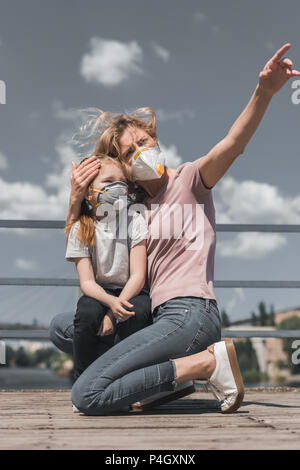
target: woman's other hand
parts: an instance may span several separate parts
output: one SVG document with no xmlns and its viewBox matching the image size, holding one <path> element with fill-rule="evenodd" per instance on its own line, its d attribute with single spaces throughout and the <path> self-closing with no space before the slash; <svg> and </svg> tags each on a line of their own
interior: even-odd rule
<svg viewBox="0 0 300 470">
<path fill-rule="evenodd" d="M 101 164 L 100 160 L 95 156 L 91 156 L 79 165 L 72 161 L 72 171 L 70 180 L 71 182 L 71 192 L 70 199 L 75 203 L 81 203 L 85 197 L 86 191 L 90 182 L 95 178 L 99 171 Z"/>
<path fill-rule="evenodd" d="M 259 75 L 259 88 L 264 92 L 272 96 L 274 94 L 292 77 L 300 75 L 300 72 L 296 70 L 292 70 L 292 61 L 288 58 L 281 59 L 285 52 L 290 48 L 291 44 L 287 43 L 278 50 L 274 55 L 266 64 L 264 68 Z"/>
</svg>

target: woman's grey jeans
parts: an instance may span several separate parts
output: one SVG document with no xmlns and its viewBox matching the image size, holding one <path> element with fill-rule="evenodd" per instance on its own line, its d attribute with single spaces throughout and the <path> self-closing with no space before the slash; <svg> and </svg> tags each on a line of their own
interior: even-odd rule
<svg viewBox="0 0 300 470">
<path fill-rule="evenodd" d="M 221 323 L 218 307 L 209 299 L 194 297 L 190 296 L 173 298 L 165 302 L 155 309 L 153 313 L 153 324 L 134 333 L 120 342 L 109 348 L 88 367 L 80 376 L 73 385 L 71 393 L 71 399 L 74 405 L 82 412 L 88 415 L 105 415 L 125 409 L 129 409 L 129 405 L 160 392 L 173 391 L 176 385 L 176 369 L 173 359 L 190 355 L 204 350 L 211 344 L 221 340 Z M 73 316 L 69 314 L 62 314 L 55 317 L 50 326 L 50 336 L 55 345 L 65 352 L 72 353 Z"/>
</svg>

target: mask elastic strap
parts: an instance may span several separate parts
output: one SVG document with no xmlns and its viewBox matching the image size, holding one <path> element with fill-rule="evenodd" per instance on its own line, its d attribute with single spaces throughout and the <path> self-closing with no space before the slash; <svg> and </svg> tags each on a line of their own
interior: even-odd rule
<svg viewBox="0 0 300 470">
<path fill-rule="evenodd" d="M 141 153 L 142 152 L 146 150 L 149 150 L 149 148 L 143 148 L 139 150 L 134 157 L 134 160 L 136 160 Z"/>
<path fill-rule="evenodd" d="M 101 193 L 105 193 L 106 191 L 93 188 L 91 188 L 89 189 L 95 192 Z"/>
<path fill-rule="evenodd" d="M 90 190 L 95 192 L 103 194 L 107 192 L 106 191 L 97 189 L 95 188 L 90 188 Z M 94 206 L 94 209 L 97 209 L 102 203 L 100 202 L 98 204 L 97 202 Z"/>
</svg>

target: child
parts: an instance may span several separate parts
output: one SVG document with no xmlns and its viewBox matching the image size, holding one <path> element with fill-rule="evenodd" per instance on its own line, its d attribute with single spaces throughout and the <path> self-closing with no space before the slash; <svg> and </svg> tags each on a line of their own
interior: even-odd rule
<svg viewBox="0 0 300 470">
<path fill-rule="evenodd" d="M 127 171 L 118 160 L 105 155 L 100 155 L 101 166 L 98 174 L 89 186 L 85 199 L 82 204 L 79 220 L 66 227 L 67 241 L 66 260 L 75 262 L 83 295 L 78 301 L 74 324 L 73 353 L 75 379 L 98 357 L 113 345 L 133 333 L 151 324 L 151 304 L 147 286 L 145 283 L 147 258 L 146 253 L 147 225 L 142 215 L 137 212 L 130 216 L 127 207 L 116 211 L 116 204 L 127 202 L 128 188 L 125 175 Z M 117 237 L 122 217 L 124 219 L 124 210 L 128 228 L 124 238 Z"/>
</svg>

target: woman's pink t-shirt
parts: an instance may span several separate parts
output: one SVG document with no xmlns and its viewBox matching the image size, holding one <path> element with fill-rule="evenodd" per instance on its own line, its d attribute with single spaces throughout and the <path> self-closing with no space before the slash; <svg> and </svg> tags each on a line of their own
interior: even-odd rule
<svg viewBox="0 0 300 470">
<path fill-rule="evenodd" d="M 187 162 L 181 165 L 170 177 L 166 184 L 154 198 L 147 197 L 144 202 L 147 209 L 148 226 L 149 232 L 147 243 L 148 267 L 148 279 L 153 312 L 155 307 L 172 298 L 191 296 L 207 298 L 216 300 L 213 288 L 214 272 L 214 260 L 216 243 L 215 220 L 215 212 L 211 189 L 207 188 L 202 181 L 198 168 L 201 157 L 193 162 Z"/>
</svg>

